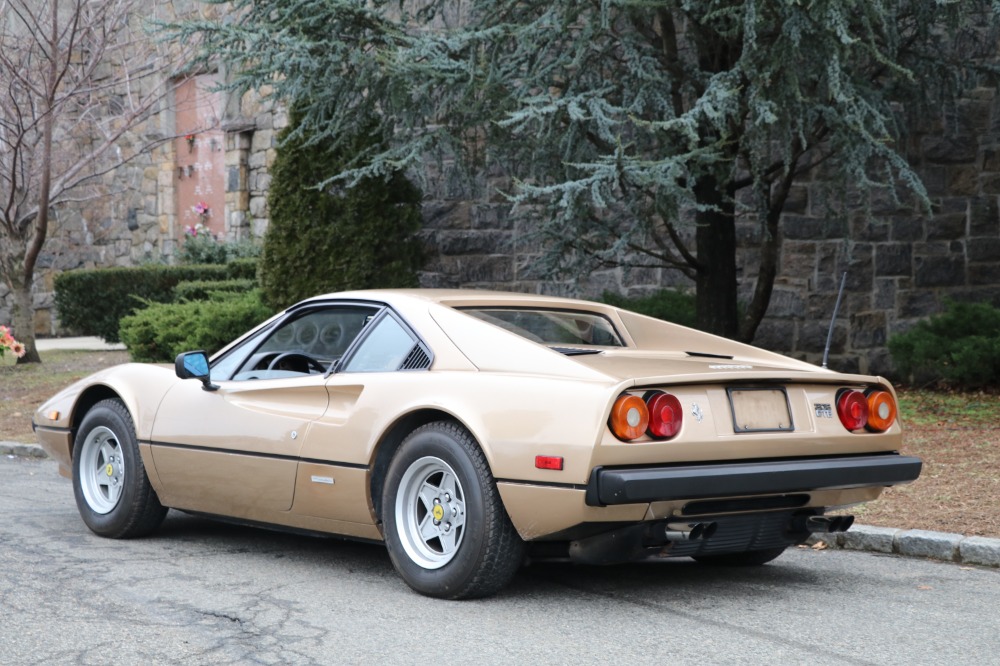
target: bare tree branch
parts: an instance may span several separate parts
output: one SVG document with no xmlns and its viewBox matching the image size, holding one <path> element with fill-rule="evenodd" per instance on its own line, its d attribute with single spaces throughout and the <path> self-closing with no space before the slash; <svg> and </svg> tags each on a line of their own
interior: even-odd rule
<svg viewBox="0 0 1000 666">
<path fill-rule="evenodd" d="M 176 83 L 177 63 L 188 60 L 180 45 L 168 46 L 133 32 L 141 28 L 146 3 L 139 0 L 0 0 L 0 193 L 0 275 L 13 293 L 13 325 L 28 348 L 26 359 L 38 361 L 34 345 L 33 305 L 31 294 L 34 271 L 49 236 L 50 216 L 58 205 L 95 197 L 106 175 L 167 139 L 141 139 L 141 127 L 157 110 Z"/>
</svg>

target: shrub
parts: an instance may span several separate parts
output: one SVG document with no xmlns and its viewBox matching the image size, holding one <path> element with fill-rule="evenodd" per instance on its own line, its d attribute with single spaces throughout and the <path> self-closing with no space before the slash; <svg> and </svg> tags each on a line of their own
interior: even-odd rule
<svg viewBox="0 0 1000 666">
<path fill-rule="evenodd" d="M 912 383 L 977 388 L 987 386 L 1000 386 L 1000 309 L 984 303 L 949 303 L 945 312 L 920 322 L 908 332 L 892 336 L 887 343 L 896 368 L 904 379 Z"/>
<path fill-rule="evenodd" d="M 209 300 L 220 294 L 227 292 L 234 292 L 245 293 L 255 288 L 255 281 L 251 279 L 232 279 L 228 280 L 212 280 L 186 281 L 178 283 L 174 289 L 174 301 Z"/>
<path fill-rule="evenodd" d="M 109 342 L 118 342 L 119 323 L 123 317 L 130 314 L 147 302 L 168 302 L 173 300 L 175 286 L 182 281 L 205 280 L 222 280 L 228 277 L 227 267 L 218 265 L 166 266 L 159 265 L 66 271 L 55 277 L 55 303 L 62 325 L 83 335 L 96 335 Z"/>
<path fill-rule="evenodd" d="M 245 279 L 256 280 L 257 276 L 259 261 L 258 257 L 240 257 L 232 259 L 226 264 L 227 274 L 230 279 Z"/>
<path fill-rule="evenodd" d="M 610 305 L 660 319 L 690 327 L 696 327 L 695 300 L 693 295 L 670 289 L 663 289 L 647 296 L 629 298 L 606 290 L 601 297 L 601 301 Z"/>
<path fill-rule="evenodd" d="M 210 300 L 175 303 L 153 303 L 132 315 L 122 318 L 120 336 L 126 345 L 133 360 L 139 362 L 172 362 L 180 352 L 201 349 L 213 353 L 266 318 L 273 314 L 262 302 L 258 289 L 243 293 L 221 293 Z"/>
<path fill-rule="evenodd" d="M 293 125 L 283 132 L 276 160 L 271 171 L 272 178 L 268 201 L 270 221 L 265 238 L 259 276 L 265 302 L 276 310 L 314 294 L 349 289 L 418 286 L 416 272 L 422 265 L 422 248 L 415 234 L 421 228 L 420 191 L 398 171 L 385 178 L 365 178 L 349 189 L 317 189 L 317 185 L 345 169 L 352 157 L 371 147 L 373 139 L 366 135 L 351 142 L 342 150 L 332 150 L 322 142 L 294 135 L 295 117 L 293 112 Z"/>
<path fill-rule="evenodd" d="M 262 251 L 260 245 L 248 240 L 229 242 L 216 240 L 209 231 L 199 224 L 195 227 L 188 227 L 183 243 L 176 254 L 177 260 L 183 264 L 225 264 L 236 259 L 258 257 Z"/>
<path fill-rule="evenodd" d="M 183 241 L 175 256 L 178 261 L 183 264 L 224 264 L 227 260 L 226 244 L 218 241 L 208 233 L 204 234 L 186 234 Z"/>
</svg>

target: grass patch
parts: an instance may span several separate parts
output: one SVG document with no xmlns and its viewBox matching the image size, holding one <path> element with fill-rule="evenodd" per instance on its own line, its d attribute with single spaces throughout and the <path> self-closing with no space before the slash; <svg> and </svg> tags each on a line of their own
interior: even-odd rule
<svg viewBox="0 0 1000 666">
<path fill-rule="evenodd" d="M 1000 516 L 994 508 L 1000 492 L 1000 395 L 982 392 L 937 391 L 907 389 L 898 391 L 903 431 L 902 454 L 919 456 L 924 462 L 922 474 L 914 483 L 887 489 L 878 501 L 849 509 L 863 524 L 906 529 L 921 529 L 977 536 L 1000 537 Z"/>
<path fill-rule="evenodd" d="M 1000 418 L 1000 394 L 980 392 L 936 391 L 916 389 L 898 390 L 903 427 L 949 426 L 960 427 L 996 427 Z"/>
<path fill-rule="evenodd" d="M 31 427 L 32 415 L 39 405 L 61 389 L 102 368 L 128 362 L 128 353 L 124 351 L 104 351 L 100 352 L 54 350 L 41 353 L 42 364 L 15 365 L 13 357 L 0 360 L 0 441 L 35 442 Z"/>
</svg>

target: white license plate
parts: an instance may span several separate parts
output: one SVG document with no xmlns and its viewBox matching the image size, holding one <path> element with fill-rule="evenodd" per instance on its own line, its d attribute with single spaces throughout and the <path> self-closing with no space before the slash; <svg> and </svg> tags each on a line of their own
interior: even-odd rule
<svg viewBox="0 0 1000 666">
<path fill-rule="evenodd" d="M 786 393 L 784 389 L 753 388 L 749 389 L 728 389 L 733 417 L 734 428 L 737 433 L 752 432 L 790 431 L 794 429 Z"/>
</svg>

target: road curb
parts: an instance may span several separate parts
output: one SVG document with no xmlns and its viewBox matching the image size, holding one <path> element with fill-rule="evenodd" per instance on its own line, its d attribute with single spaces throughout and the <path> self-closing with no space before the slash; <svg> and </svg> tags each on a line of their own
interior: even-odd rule
<svg viewBox="0 0 1000 666">
<path fill-rule="evenodd" d="M 907 530 L 855 524 L 848 532 L 825 534 L 814 534 L 806 543 L 814 546 L 819 543 L 828 548 L 890 554 L 991 567 L 1000 567 L 1000 539 L 975 536 L 967 537 L 960 534 L 937 532 L 917 529 Z M 0 455 L 40 459 L 49 457 L 39 445 L 0 441 Z"/>
<path fill-rule="evenodd" d="M 806 542 L 811 545 L 821 543 L 828 548 L 895 554 L 904 556 L 983 566 L 1000 567 L 1000 539 L 973 536 L 969 537 L 960 534 L 936 532 L 916 529 L 908 530 L 861 525 L 854 525 L 847 533 L 815 534 Z"/>
<path fill-rule="evenodd" d="M 4 441 L 0 441 L 0 455 L 33 458 L 48 458 L 47 454 L 39 445 Z"/>
</svg>

